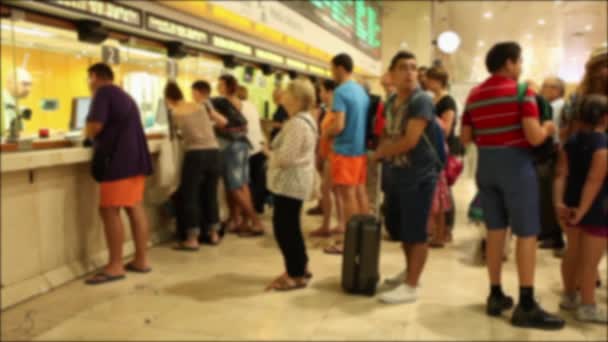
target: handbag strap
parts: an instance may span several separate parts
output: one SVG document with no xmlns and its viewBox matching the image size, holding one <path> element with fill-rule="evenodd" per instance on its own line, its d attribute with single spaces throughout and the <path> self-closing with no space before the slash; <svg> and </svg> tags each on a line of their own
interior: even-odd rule
<svg viewBox="0 0 608 342">
<path fill-rule="evenodd" d="M 311 129 L 316 136 L 317 134 L 317 129 L 313 123 L 311 122 L 310 121 L 307 117 L 302 115 L 298 115 L 297 117 L 304 121 Z"/>
</svg>

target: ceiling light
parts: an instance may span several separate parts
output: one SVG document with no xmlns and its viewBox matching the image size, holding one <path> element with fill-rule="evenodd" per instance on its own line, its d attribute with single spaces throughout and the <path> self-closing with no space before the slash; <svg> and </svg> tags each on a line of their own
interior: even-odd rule
<svg viewBox="0 0 608 342">
<path fill-rule="evenodd" d="M 484 18 L 489 19 L 493 18 L 493 13 L 490 11 L 488 11 L 484 13 L 483 16 Z"/>
<path fill-rule="evenodd" d="M 542 26 L 542 25 L 546 25 L 544 24 L 546 23 L 544 19 L 539 19 L 537 22 L 538 24 Z"/>
<path fill-rule="evenodd" d="M 526 34 L 526 39 L 530 40 L 531 39 L 533 38 L 533 35 L 531 34 Z"/>
<path fill-rule="evenodd" d="M 593 25 L 589 24 L 585 26 L 585 30 L 587 31 L 591 31 L 592 30 L 592 26 Z"/>
<path fill-rule="evenodd" d="M 460 37 L 455 32 L 451 31 L 445 31 L 439 35 L 437 42 L 439 49 L 444 52 L 450 54 L 456 51 L 460 45 L 461 41 Z"/>
<path fill-rule="evenodd" d="M 483 40 L 479 40 L 478 43 L 478 47 L 482 47 L 485 46 L 485 42 Z"/>
<path fill-rule="evenodd" d="M 37 36 L 43 38 L 48 38 L 54 36 L 51 33 L 37 29 L 33 28 L 28 28 L 17 26 L 13 26 L 5 24 L 0 24 L 1 29 L 11 31 L 9 30 L 14 30 L 15 32 L 30 35 Z"/>
</svg>

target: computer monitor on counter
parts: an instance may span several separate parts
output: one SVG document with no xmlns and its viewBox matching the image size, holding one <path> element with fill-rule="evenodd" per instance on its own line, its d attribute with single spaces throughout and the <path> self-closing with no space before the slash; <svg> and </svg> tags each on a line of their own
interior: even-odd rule
<svg viewBox="0 0 608 342">
<path fill-rule="evenodd" d="M 89 111 L 91 103 L 91 97 L 75 97 L 72 101 L 72 109 L 70 127 L 71 130 L 80 130 L 84 129 Z"/>
</svg>

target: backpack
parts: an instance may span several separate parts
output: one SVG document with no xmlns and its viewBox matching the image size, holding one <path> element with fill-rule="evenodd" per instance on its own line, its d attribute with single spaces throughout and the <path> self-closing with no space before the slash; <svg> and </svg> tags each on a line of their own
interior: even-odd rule
<svg viewBox="0 0 608 342">
<path fill-rule="evenodd" d="M 426 132 L 423 133 L 423 138 L 427 144 L 429 144 L 433 153 L 439 171 L 440 170 L 444 170 L 447 160 L 447 152 L 445 148 L 445 135 L 442 129 L 438 123 L 433 119 L 429 124 L 431 128 L 432 132 L 432 137 L 428 137 Z"/>
<path fill-rule="evenodd" d="M 226 126 L 222 128 L 215 128 L 216 134 L 221 137 L 231 141 L 241 139 L 246 136 L 247 130 L 247 120 L 244 116 L 227 98 L 221 97 L 213 97 L 210 101 L 214 109 L 220 114 L 227 119 L 228 122 Z"/>
<path fill-rule="evenodd" d="M 534 160 L 538 165 L 554 158 L 556 151 L 554 137 L 550 136 L 540 145 L 533 147 L 532 151 Z M 553 109 L 549 102 L 536 93 L 535 97 L 536 103 L 539 110 L 540 118 L 540 123 L 553 120 Z M 517 86 L 517 100 L 521 107 L 524 101 L 528 88 L 527 83 L 519 83 Z"/>
<path fill-rule="evenodd" d="M 379 140 L 380 135 L 377 134 L 376 125 L 379 116 L 382 116 L 382 111 L 378 110 L 382 103 L 380 96 L 373 94 L 369 94 L 370 103 L 368 108 L 366 125 L 365 140 L 367 149 L 371 150 L 375 150 L 378 146 Z"/>
</svg>

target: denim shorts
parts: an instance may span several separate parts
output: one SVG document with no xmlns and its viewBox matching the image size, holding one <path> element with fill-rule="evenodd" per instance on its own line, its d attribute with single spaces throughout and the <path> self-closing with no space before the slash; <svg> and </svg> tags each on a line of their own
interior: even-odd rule
<svg viewBox="0 0 608 342">
<path fill-rule="evenodd" d="M 385 188 L 385 221 L 388 230 L 394 234 L 394 238 L 405 243 L 426 243 L 428 239 L 427 227 L 437 180 L 437 174 L 429 175 L 416 183 L 411 180 L 400 180 L 398 176 L 394 174 L 399 170 L 391 167 L 391 169 L 383 170 L 387 181 L 390 185 Z"/>
<path fill-rule="evenodd" d="M 222 150 L 223 170 L 223 176 L 226 188 L 229 190 L 235 190 L 249 184 L 249 144 L 244 141 L 232 141 Z"/>
<path fill-rule="evenodd" d="M 540 232 L 540 203 L 538 178 L 530 151 L 522 148 L 510 148 L 506 147 L 488 148 L 480 147 L 479 152 L 478 170 L 476 178 L 485 222 L 488 229 L 505 229 L 510 226 L 515 235 L 522 237 L 537 236 Z"/>
</svg>

